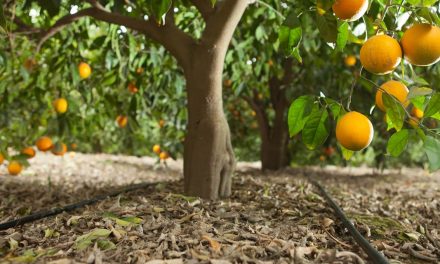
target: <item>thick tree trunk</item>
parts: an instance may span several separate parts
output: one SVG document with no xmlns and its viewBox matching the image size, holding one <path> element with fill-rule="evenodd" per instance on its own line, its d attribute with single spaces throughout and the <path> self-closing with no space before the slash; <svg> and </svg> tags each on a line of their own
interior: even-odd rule
<svg viewBox="0 0 440 264">
<path fill-rule="evenodd" d="M 231 192 L 231 179 L 235 166 L 235 160 L 230 138 L 230 131 L 223 111 L 222 90 L 222 75 L 224 56 L 224 52 L 218 52 L 215 47 L 210 47 L 199 44 L 193 51 L 193 55 L 190 66 L 185 70 L 185 74 L 187 83 L 188 105 L 188 131 L 185 142 L 184 157 L 184 181 L 185 193 L 188 195 L 211 199 L 215 199 L 229 196 Z"/>
</svg>

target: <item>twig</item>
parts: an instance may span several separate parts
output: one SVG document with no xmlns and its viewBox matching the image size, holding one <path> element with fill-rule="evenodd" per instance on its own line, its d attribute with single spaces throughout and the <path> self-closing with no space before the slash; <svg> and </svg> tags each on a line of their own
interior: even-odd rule
<svg viewBox="0 0 440 264">
<path fill-rule="evenodd" d="M 330 238 L 339 244 L 343 245 L 343 246 L 348 248 L 352 248 L 352 246 L 345 243 L 339 240 L 332 235 L 328 230 L 324 230 Z"/>
</svg>

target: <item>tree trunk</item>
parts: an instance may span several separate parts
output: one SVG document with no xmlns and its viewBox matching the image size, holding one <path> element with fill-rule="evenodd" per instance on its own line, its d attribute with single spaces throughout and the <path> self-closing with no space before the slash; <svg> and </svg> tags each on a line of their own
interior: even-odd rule
<svg viewBox="0 0 440 264">
<path fill-rule="evenodd" d="M 185 75 L 187 83 L 188 109 L 188 131 L 185 142 L 184 151 L 184 183 L 185 193 L 188 195 L 211 199 L 215 199 L 229 196 L 231 192 L 231 179 L 235 166 L 235 159 L 231 143 L 229 127 L 223 111 L 222 90 L 222 75 L 224 59 L 224 52 L 218 51 L 216 46 L 210 47 L 199 43 L 192 51 L 192 57 L 190 65 L 185 70 Z"/>
<path fill-rule="evenodd" d="M 288 166 L 289 163 L 287 147 L 288 143 L 288 130 L 283 128 L 275 130 L 275 128 L 270 132 L 272 132 L 270 137 L 262 137 L 260 152 L 262 165 L 262 170 L 278 170 Z"/>
</svg>

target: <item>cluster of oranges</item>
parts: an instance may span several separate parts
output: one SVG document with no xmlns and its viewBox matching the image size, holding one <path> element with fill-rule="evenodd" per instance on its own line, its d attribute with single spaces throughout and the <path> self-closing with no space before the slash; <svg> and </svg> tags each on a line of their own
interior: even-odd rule
<svg viewBox="0 0 440 264">
<path fill-rule="evenodd" d="M 168 152 L 162 150 L 160 145 L 157 144 L 153 146 L 152 151 L 158 155 L 160 160 L 164 161 L 168 159 L 169 157 L 169 156 Z"/>
<path fill-rule="evenodd" d="M 38 138 L 35 144 L 36 148 L 40 151 L 44 152 L 51 151 L 53 155 L 59 156 L 63 156 L 67 151 L 67 145 L 61 142 L 54 144 L 51 138 L 46 136 Z M 23 169 L 23 165 L 17 160 L 13 160 L 9 162 L 7 169 L 10 175 L 16 175 L 20 174 Z M 22 149 L 20 153 L 28 159 L 35 157 L 36 151 L 34 147 L 30 146 Z M 5 159 L 4 156 L 0 153 L 0 164 L 4 164 L 3 163 Z M 76 144 L 72 144 L 71 146 L 73 150 L 76 148 Z"/>
<path fill-rule="evenodd" d="M 363 45 L 360 51 L 360 60 L 363 68 L 373 74 L 382 75 L 391 73 L 400 63 L 403 57 L 411 64 L 419 66 L 428 66 L 434 64 L 440 60 L 440 28 L 430 24 L 424 23 L 412 25 L 409 29 L 405 31 L 401 39 L 400 44 L 394 37 L 383 34 L 376 35 L 368 39 Z M 370 121 L 364 114 L 353 111 L 347 113 L 339 119 L 336 129 L 336 136 L 339 143 L 345 148 L 354 151 L 358 151 L 367 147 L 372 141 L 374 130 Z M 332 7 L 333 11 L 337 17 L 343 20 L 352 21 L 359 19 L 364 15 L 368 7 L 368 0 L 336 0 Z M 391 80 L 381 85 L 376 94 L 375 103 L 378 108 L 386 113 L 386 109 L 383 102 L 383 92 L 392 96 L 401 103 L 403 107 L 408 107 L 410 104 L 407 98 L 409 91 L 407 87 L 402 82 Z M 413 106 L 411 110 L 411 116 L 408 122 L 412 127 L 417 127 L 421 118 L 423 118 L 423 111 Z M 345 64 L 352 67 L 356 61 L 354 56 L 345 57 Z"/>
</svg>

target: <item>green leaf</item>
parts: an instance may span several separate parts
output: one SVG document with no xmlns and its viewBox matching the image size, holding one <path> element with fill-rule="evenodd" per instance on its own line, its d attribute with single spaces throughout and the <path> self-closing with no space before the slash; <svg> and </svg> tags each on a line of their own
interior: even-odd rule
<svg viewBox="0 0 440 264">
<path fill-rule="evenodd" d="M 409 138 L 409 130 L 405 129 L 403 129 L 393 134 L 390 138 L 387 145 L 387 150 L 392 156 L 396 157 L 400 155 L 405 149 L 407 145 Z"/>
<path fill-rule="evenodd" d="M 291 137 L 292 137 L 299 133 L 303 128 L 307 120 L 308 116 L 311 112 L 314 100 L 313 96 L 305 95 L 307 96 L 302 96 L 293 101 L 289 109 L 288 116 L 288 121 L 289 133 Z"/>
<path fill-rule="evenodd" d="M 425 141 L 424 148 L 424 149 L 429 161 L 429 166 L 431 171 L 434 171 L 440 169 L 440 141 L 437 139 L 433 137 L 427 136 Z"/>
<path fill-rule="evenodd" d="M 327 13 L 323 16 L 317 14 L 316 19 L 317 26 L 319 30 L 321 37 L 327 42 L 335 43 L 337 38 L 338 33 L 337 28 L 337 22 L 336 18 L 332 15 L 331 15 Z"/>
<path fill-rule="evenodd" d="M 147 1 L 149 8 L 156 19 L 156 21 L 158 24 L 162 24 L 164 16 L 169 10 L 171 8 L 172 0 L 149 0 L 151 1 Z"/>
<path fill-rule="evenodd" d="M 407 97 L 409 99 L 416 98 L 422 96 L 424 96 L 432 94 L 433 90 L 431 88 L 425 87 L 417 87 L 410 89 L 409 93 Z"/>
<path fill-rule="evenodd" d="M 75 243 L 74 248 L 78 250 L 83 250 L 90 246 L 93 242 L 99 238 L 107 238 L 111 233 L 111 231 L 106 229 L 95 229 L 89 233 L 78 237 L 75 241 Z"/>
<path fill-rule="evenodd" d="M 338 144 L 341 150 L 343 158 L 346 160 L 348 160 L 353 156 L 355 152 L 347 149 L 345 148 L 340 144 Z"/>
<path fill-rule="evenodd" d="M 419 109 L 423 110 L 425 106 L 425 102 L 426 98 L 425 96 L 417 96 L 419 97 L 414 97 L 410 99 L 410 101 L 413 105 Z"/>
<path fill-rule="evenodd" d="M 134 224 L 136 225 L 141 223 L 143 220 L 143 219 L 136 217 L 132 216 L 128 217 L 122 217 L 122 218 L 110 212 L 106 212 L 103 216 L 106 218 L 108 218 L 116 222 L 116 224 L 117 224 L 122 227 L 130 226 Z"/>
<path fill-rule="evenodd" d="M 300 58 L 298 48 L 302 38 L 302 29 L 300 21 L 298 19 L 296 14 L 292 12 L 288 15 L 286 19 L 281 26 L 279 30 L 278 36 L 280 44 L 280 47 L 284 53 L 288 55 L 292 55 L 296 58 Z M 301 61 L 301 59 L 298 60 Z"/>
<path fill-rule="evenodd" d="M 386 109 L 386 114 L 389 121 L 390 121 L 389 124 L 392 124 L 396 131 L 400 131 L 403 127 L 404 121 L 406 114 L 405 110 L 397 99 L 385 93 L 384 92 L 382 96 L 384 104 L 384 105 Z"/>
<path fill-rule="evenodd" d="M 110 240 L 104 239 L 106 240 L 98 240 L 97 243 L 98 247 L 102 250 L 107 250 L 116 248 L 116 245 L 112 242 Z"/>
<path fill-rule="evenodd" d="M 336 45 L 337 50 L 342 52 L 344 49 L 347 43 L 349 35 L 349 25 L 348 23 L 344 21 L 338 28 L 338 32 L 337 36 Z"/>
<path fill-rule="evenodd" d="M 437 2 L 439 0 L 407 0 L 407 3 L 412 4 L 410 5 L 421 6 L 419 5 L 426 6 L 431 6 Z"/>
<path fill-rule="evenodd" d="M 326 109 L 320 109 L 316 108 L 311 114 L 307 120 L 304 126 L 302 133 L 303 144 L 304 143 L 308 149 L 314 149 L 318 146 L 322 145 L 325 141 L 329 135 L 329 128 L 328 130 L 329 124 L 328 113 Z"/>
<path fill-rule="evenodd" d="M 435 93 L 431 98 L 428 103 L 424 113 L 424 117 L 428 117 L 432 116 L 438 112 L 440 111 L 440 93 Z"/>
</svg>

